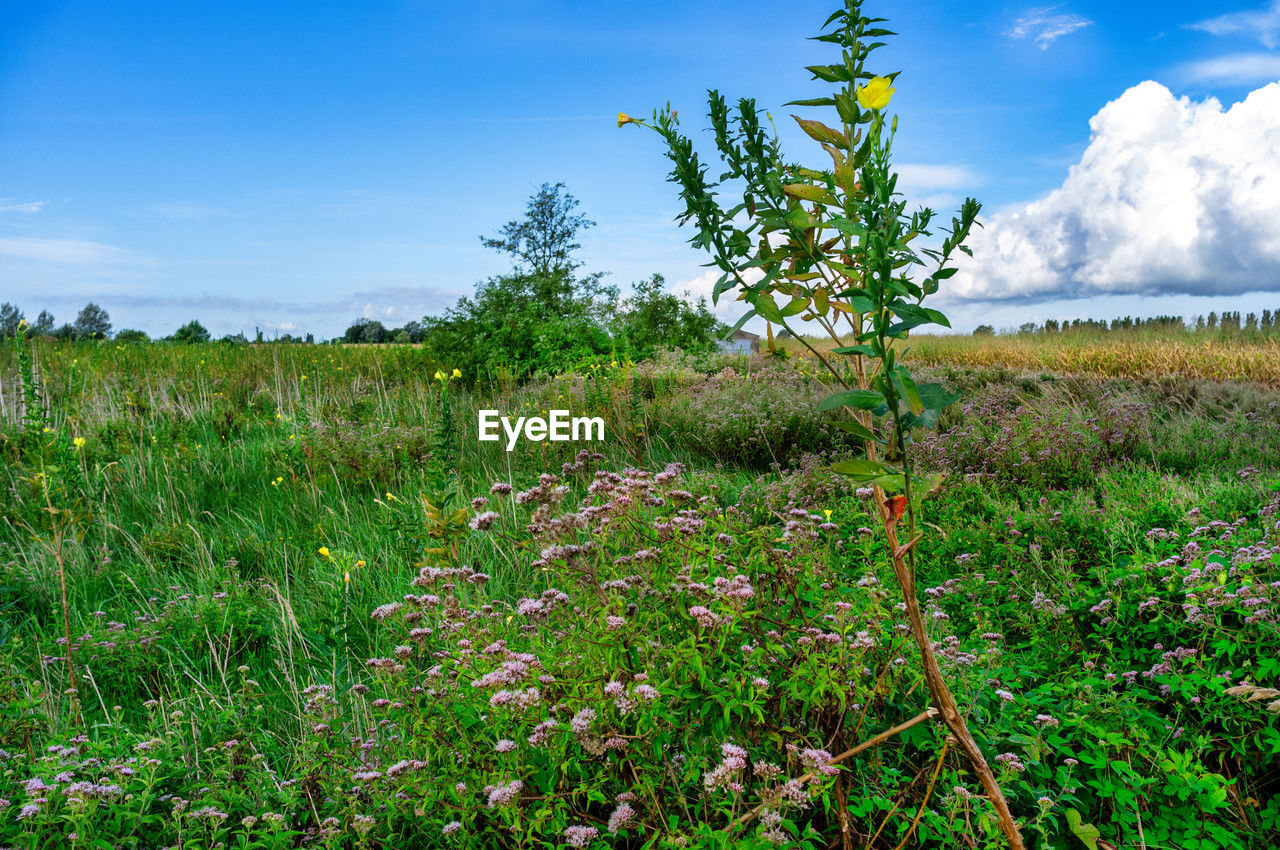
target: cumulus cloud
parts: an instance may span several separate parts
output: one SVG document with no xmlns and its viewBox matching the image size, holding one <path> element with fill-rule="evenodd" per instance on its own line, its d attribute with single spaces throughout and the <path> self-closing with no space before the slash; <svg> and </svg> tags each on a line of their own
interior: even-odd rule
<svg viewBox="0 0 1280 850">
<path fill-rule="evenodd" d="M 1226 55 L 1185 64 L 1180 70 L 1187 79 L 1199 83 L 1249 85 L 1280 80 L 1280 54 L 1257 52 Z"/>
<path fill-rule="evenodd" d="M 1007 32 L 1008 37 L 1015 39 L 1031 38 L 1041 50 L 1046 50 L 1057 39 L 1093 24 L 1093 21 L 1076 14 L 1060 12 L 1061 5 L 1029 9 L 1017 18 Z"/>
<path fill-rule="evenodd" d="M 1270 6 L 1262 9 L 1229 13 L 1190 24 L 1189 28 L 1220 36 L 1237 35 L 1256 38 L 1269 48 L 1275 48 L 1280 42 L 1280 0 L 1273 0 Z"/>
<path fill-rule="evenodd" d="M 1147 80 L 1129 89 L 1090 119 L 1091 142 L 1062 185 L 1040 200 L 993 215 L 969 242 L 975 253 L 944 291 L 961 298 L 1038 300 L 1111 294 L 1169 294 L 1232 295 L 1252 291 L 1280 291 L 1280 82 L 1264 86 L 1227 110 L 1214 98 L 1199 102 L 1175 97 L 1162 85 Z"/>
</svg>

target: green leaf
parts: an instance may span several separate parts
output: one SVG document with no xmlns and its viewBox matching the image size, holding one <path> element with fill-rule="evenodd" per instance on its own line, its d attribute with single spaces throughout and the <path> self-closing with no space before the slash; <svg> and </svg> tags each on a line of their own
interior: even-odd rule
<svg viewBox="0 0 1280 850">
<path fill-rule="evenodd" d="M 875 352 L 873 346 L 869 345 L 856 345 L 852 346 L 843 346 L 832 349 L 832 353 L 836 354 L 845 355 L 859 354 L 869 356 L 875 356 Z"/>
<path fill-rule="evenodd" d="M 829 424 L 841 430 L 863 439 L 868 439 L 880 442 L 878 435 L 873 431 L 856 420 L 831 420 Z"/>
<path fill-rule="evenodd" d="M 943 385 L 936 383 L 925 383 L 917 386 L 917 391 L 924 408 L 930 410 L 942 410 L 961 398 L 961 394 L 948 392 Z"/>
<path fill-rule="evenodd" d="M 795 115 L 791 115 L 805 132 L 817 142 L 830 144 L 842 149 L 848 149 L 848 142 L 843 132 L 832 128 L 816 120 L 803 119 Z"/>
<path fill-rule="evenodd" d="M 785 216 L 786 224 L 799 230 L 806 230 L 817 225 L 817 219 L 797 205 L 796 207 L 788 211 Z"/>
<path fill-rule="evenodd" d="M 746 322 L 757 315 L 757 311 L 753 309 L 749 311 L 743 316 L 730 328 L 726 331 L 722 338 L 728 339 L 745 325 Z"/>
<path fill-rule="evenodd" d="M 863 459 L 835 462 L 831 468 L 835 472 L 862 480 L 869 480 L 876 479 L 882 476 L 895 474 L 893 470 L 882 463 Z"/>
<path fill-rule="evenodd" d="M 748 301 L 765 320 L 777 324 L 783 324 L 784 317 L 769 293 L 758 293 L 748 297 Z"/>
<path fill-rule="evenodd" d="M 1070 808 L 1066 813 L 1066 818 L 1071 832 L 1090 850 L 1098 850 L 1097 842 L 1101 835 L 1100 831 L 1095 825 L 1082 823 L 1082 817 L 1079 811 Z"/>
<path fill-rule="evenodd" d="M 823 204 L 834 202 L 832 195 L 824 188 L 814 185 L 802 183 L 784 184 L 783 189 L 786 194 L 800 199 Z"/>
<path fill-rule="evenodd" d="M 885 403 L 885 399 L 881 393 L 873 390 L 863 390 L 859 389 L 840 392 L 833 395 L 824 400 L 819 406 L 819 412 L 841 407 L 851 407 L 864 410 L 871 410 Z"/>
</svg>

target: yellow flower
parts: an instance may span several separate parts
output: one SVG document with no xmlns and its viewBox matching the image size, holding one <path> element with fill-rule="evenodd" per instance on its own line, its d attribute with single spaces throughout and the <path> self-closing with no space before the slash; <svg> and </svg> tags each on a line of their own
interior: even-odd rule
<svg viewBox="0 0 1280 850">
<path fill-rule="evenodd" d="M 895 89 L 892 84 L 892 80 L 887 77 L 874 77 L 865 84 L 857 88 L 856 95 L 859 105 L 866 109 L 879 110 L 887 106 Z"/>
<path fill-rule="evenodd" d="M 434 375 L 434 379 L 443 381 L 444 377 L 443 373 L 439 370 L 437 370 Z"/>
<path fill-rule="evenodd" d="M 458 368 L 454 368 L 451 373 L 453 378 L 461 378 L 462 374 Z"/>
<path fill-rule="evenodd" d="M 27 330 L 30 326 L 24 317 L 18 322 L 17 329 L 19 332 Z"/>
<path fill-rule="evenodd" d="M 327 558 L 330 557 L 330 550 L 326 547 L 323 546 L 318 549 L 318 553 L 323 557 Z"/>
<path fill-rule="evenodd" d="M 635 120 L 625 113 L 619 112 L 617 119 L 617 126 L 620 128 L 626 124 L 635 122 Z"/>
<path fill-rule="evenodd" d="M 827 509 L 823 511 L 825 515 L 827 520 L 830 521 L 831 516 L 833 512 L 829 509 Z"/>
<path fill-rule="evenodd" d="M 77 437 L 73 439 L 73 444 L 76 449 L 82 448 L 85 444 L 86 440 L 82 437 Z"/>
<path fill-rule="evenodd" d="M 356 568 L 363 568 L 366 564 L 367 563 L 363 560 L 357 560 L 355 564 Z"/>
</svg>

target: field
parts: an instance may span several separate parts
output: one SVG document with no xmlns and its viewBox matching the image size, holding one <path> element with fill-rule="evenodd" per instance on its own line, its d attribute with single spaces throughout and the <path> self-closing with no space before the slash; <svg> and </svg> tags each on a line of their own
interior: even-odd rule
<svg viewBox="0 0 1280 850">
<path fill-rule="evenodd" d="M 466 386 L 413 346 L 35 343 L 0 357 L 4 474 L 0 519 L 0 847 L 1002 847 L 991 806 L 930 706 L 871 499 L 828 465 L 858 449 L 817 407 L 831 392 L 812 363 L 665 354 L 641 363 L 602 361 L 553 378 Z M 918 518 L 931 530 L 916 552 L 918 590 L 944 672 L 1032 847 L 1273 848 L 1280 838 L 1280 494 L 1280 358 L 1274 339 L 1069 334 L 912 339 L 918 371 L 962 395 L 910 450 L 925 472 L 946 473 Z M 479 408 L 533 416 L 558 407 L 607 420 L 603 443 L 479 443 L 475 436 Z"/>
</svg>

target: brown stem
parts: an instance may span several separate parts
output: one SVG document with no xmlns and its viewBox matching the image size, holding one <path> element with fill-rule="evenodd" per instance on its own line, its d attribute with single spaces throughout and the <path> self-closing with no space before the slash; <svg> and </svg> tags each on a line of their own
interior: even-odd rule
<svg viewBox="0 0 1280 850">
<path fill-rule="evenodd" d="M 899 545 L 896 530 L 897 517 L 891 519 L 883 488 L 877 484 L 873 486 L 874 497 L 879 508 L 889 550 L 892 555 L 895 577 L 901 590 L 911 630 L 918 647 L 932 701 L 952 735 L 969 760 L 997 814 L 1002 831 L 1012 850 L 1023 850 L 1024 846 L 1020 832 L 993 772 L 971 734 L 939 667 L 920 608 L 914 584 L 914 568 L 906 562 L 919 538 L 915 538 L 905 545 Z M 861 356 L 855 358 L 855 368 L 860 388 L 865 389 L 868 384 Z M 875 443 L 869 440 L 865 442 L 866 457 L 873 462 L 877 456 Z M 912 508 L 908 492 L 908 512 Z"/>
<path fill-rule="evenodd" d="M 913 573 L 899 551 L 896 530 L 896 520 L 890 520 L 882 488 L 875 486 L 875 495 L 881 507 L 881 514 L 890 550 L 895 553 L 893 560 L 895 576 L 902 591 L 910 626 L 918 647 L 933 702 L 948 729 L 968 758 L 999 818 L 1002 831 L 1012 850 L 1023 850 L 1024 846 L 1019 830 L 993 772 L 972 736 L 943 676 L 927 632 L 915 590 Z"/>
<path fill-rule="evenodd" d="M 863 742 L 831 759 L 827 764 L 836 765 L 909 729 L 925 721 L 937 716 L 938 712 L 931 708 L 914 717 Z M 748 823 L 767 807 L 767 803 L 762 803 L 729 824 L 728 831 Z M 806 783 L 818 774 L 815 769 L 804 774 L 795 781 L 801 784 Z"/>
<path fill-rule="evenodd" d="M 925 795 L 909 828 L 906 835 L 893 850 L 903 850 L 916 829 L 935 786 L 943 763 L 947 753 L 949 742 L 944 741 L 943 748 L 927 789 Z"/>
</svg>

